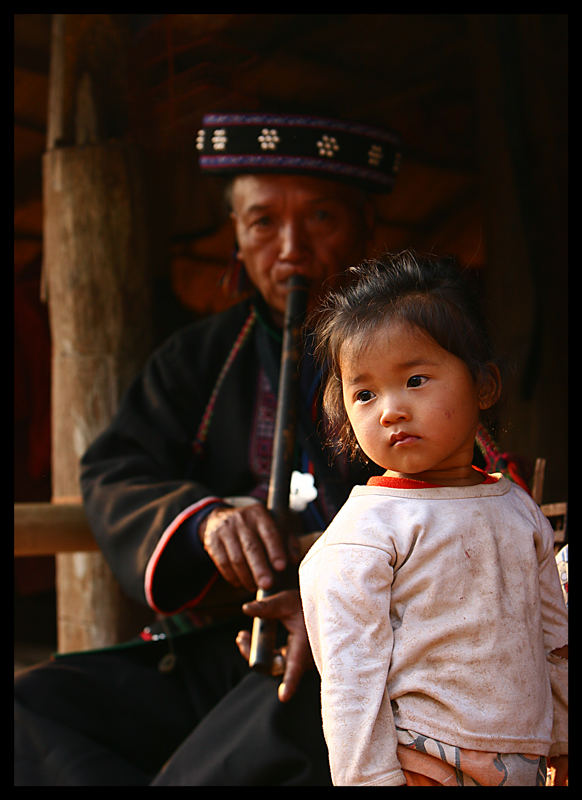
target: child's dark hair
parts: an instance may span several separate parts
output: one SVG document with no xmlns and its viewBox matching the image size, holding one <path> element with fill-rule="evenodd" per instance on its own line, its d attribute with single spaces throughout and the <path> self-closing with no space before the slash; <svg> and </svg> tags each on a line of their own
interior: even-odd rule
<svg viewBox="0 0 582 800">
<path fill-rule="evenodd" d="M 330 438 L 339 451 L 345 450 L 353 457 L 360 451 L 344 408 L 339 358 L 342 344 L 348 340 L 351 348 L 363 348 L 378 325 L 394 320 L 410 323 L 423 329 L 442 347 L 464 361 L 476 382 L 485 378 L 493 359 L 489 340 L 476 296 L 468 281 L 453 259 L 422 256 L 409 249 L 397 254 L 386 254 L 376 259 L 367 260 L 347 271 L 351 279 L 342 289 L 329 293 L 313 318 L 316 356 L 327 371 L 323 397 L 323 406 L 330 428 Z"/>
</svg>

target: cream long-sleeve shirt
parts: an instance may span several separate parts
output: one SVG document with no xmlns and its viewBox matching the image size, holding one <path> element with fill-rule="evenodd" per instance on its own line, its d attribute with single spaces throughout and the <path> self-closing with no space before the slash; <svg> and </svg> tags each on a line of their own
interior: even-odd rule
<svg viewBox="0 0 582 800">
<path fill-rule="evenodd" d="M 355 487 L 344 507 L 302 560 L 299 573 L 305 620 L 315 662 L 322 678 L 322 714 L 333 782 L 337 785 L 397 785 L 405 782 L 396 754 L 396 725 L 451 744 L 478 750 L 546 755 L 567 752 L 567 661 L 550 654 L 567 643 L 567 617 L 553 551 L 553 530 L 528 493 L 497 474 L 492 482 L 474 486 L 407 489 L 372 485 Z"/>
</svg>

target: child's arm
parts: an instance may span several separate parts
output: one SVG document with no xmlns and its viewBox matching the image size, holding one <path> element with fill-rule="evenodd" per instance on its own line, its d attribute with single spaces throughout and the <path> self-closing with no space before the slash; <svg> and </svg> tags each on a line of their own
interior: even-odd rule
<svg viewBox="0 0 582 800">
<path fill-rule="evenodd" d="M 322 679 L 322 716 L 334 785 L 403 785 L 405 781 L 396 753 L 397 741 L 390 700 L 386 686 L 393 641 L 390 619 L 390 593 L 392 577 L 392 568 L 388 554 L 373 547 L 335 544 L 323 548 L 303 562 L 300 571 L 300 582 L 305 619 L 314 658 Z"/>
<path fill-rule="evenodd" d="M 554 533 L 543 513 L 539 511 L 540 536 L 536 543 L 538 558 L 543 633 L 554 706 L 554 717 L 550 758 L 567 756 L 568 748 L 568 617 L 555 560 L 553 546 Z"/>
</svg>

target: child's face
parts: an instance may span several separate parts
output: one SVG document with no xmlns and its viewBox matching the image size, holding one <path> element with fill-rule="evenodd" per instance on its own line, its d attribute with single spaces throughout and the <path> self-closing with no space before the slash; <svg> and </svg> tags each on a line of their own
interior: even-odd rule
<svg viewBox="0 0 582 800">
<path fill-rule="evenodd" d="M 481 404 L 477 384 L 463 361 L 438 345 L 434 339 L 419 327 L 393 321 L 377 328 L 363 349 L 350 346 L 349 342 L 342 346 L 340 357 L 344 404 L 359 445 L 367 456 L 390 474 L 447 485 L 479 482 L 478 473 L 471 469 L 474 442 Z"/>
</svg>

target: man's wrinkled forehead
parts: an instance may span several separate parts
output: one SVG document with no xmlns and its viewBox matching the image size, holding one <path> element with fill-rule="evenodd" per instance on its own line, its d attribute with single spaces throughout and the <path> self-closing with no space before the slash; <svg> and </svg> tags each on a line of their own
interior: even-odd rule
<svg viewBox="0 0 582 800">
<path fill-rule="evenodd" d="M 254 175 L 250 174 L 234 177 L 229 192 L 232 209 L 238 213 L 247 213 L 274 208 L 282 205 L 288 197 L 308 206 L 338 203 L 351 207 L 361 207 L 367 198 L 367 193 L 357 187 L 349 186 L 337 181 L 298 175 Z"/>
</svg>

